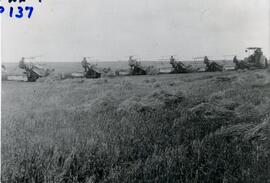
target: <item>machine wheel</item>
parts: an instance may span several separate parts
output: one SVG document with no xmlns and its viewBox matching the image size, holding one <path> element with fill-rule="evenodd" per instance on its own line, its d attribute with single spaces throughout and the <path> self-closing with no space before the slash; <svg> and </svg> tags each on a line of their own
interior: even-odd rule
<svg viewBox="0 0 270 183">
<path fill-rule="evenodd" d="M 38 76 L 35 72 L 27 72 L 27 81 L 30 82 L 34 82 L 39 78 L 39 74 Z"/>
<path fill-rule="evenodd" d="M 100 78 L 101 77 L 101 73 L 99 73 L 93 70 L 88 70 L 85 75 L 86 78 Z"/>
</svg>

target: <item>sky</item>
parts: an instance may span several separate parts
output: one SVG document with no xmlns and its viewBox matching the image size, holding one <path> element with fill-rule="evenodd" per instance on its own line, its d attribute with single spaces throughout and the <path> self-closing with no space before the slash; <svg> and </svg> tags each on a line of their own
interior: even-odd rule
<svg viewBox="0 0 270 183">
<path fill-rule="evenodd" d="M 18 62 L 22 56 L 27 57 L 37 56 L 38 61 L 55 61 L 59 62 L 72 61 L 81 61 L 84 56 L 93 58 L 102 61 L 127 60 L 129 55 L 133 55 L 144 60 L 150 60 L 164 58 L 174 55 L 181 59 L 190 59 L 207 55 L 211 58 L 226 58 L 232 55 L 244 56 L 245 47 L 255 46 L 262 47 L 266 56 L 270 57 L 270 7 L 269 0 L 232 0 L 228 1 L 222 0 L 89 0 L 85 1 L 71 0 L 43 0 L 41 4 L 36 0 L 26 0 L 22 5 L 33 5 L 35 9 L 31 19 L 24 18 L 20 19 L 10 18 L 7 14 L 3 14 L 1 27 L 2 33 L 2 62 Z M 2 4 L 7 7 L 11 5 L 6 0 L 2 0 Z"/>
</svg>

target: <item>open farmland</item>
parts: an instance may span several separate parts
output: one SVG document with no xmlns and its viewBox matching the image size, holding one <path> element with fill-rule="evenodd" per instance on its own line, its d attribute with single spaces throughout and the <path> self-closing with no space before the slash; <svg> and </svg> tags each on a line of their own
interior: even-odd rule
<svg viewBox="0 0 270 183">
<path fill-rule="evenodd" d="M 151 182 L 270 182 L 270 73 L 267 69 L 257 71 L 230 71 L 218 73 L 202 73 L 169 75 L 102 78 L 94 80 L 76 79 L 31 83 L 2 81 L 2 117 L 1 182 Z"/>
</svg>

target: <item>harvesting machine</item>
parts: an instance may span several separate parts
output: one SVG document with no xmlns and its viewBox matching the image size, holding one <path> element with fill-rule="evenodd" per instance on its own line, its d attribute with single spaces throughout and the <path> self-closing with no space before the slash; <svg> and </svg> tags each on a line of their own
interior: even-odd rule
<svg viewBox="0 0 270 183">
<path fill-rule="evenodd" d="M 130 56 L 128 62 L 128 63 L 130 67 L 130 75 L 146 75 L 147 73 L 146 68 L 143 67 L 140 62 L 136 61 L 138 60 L 136 59 L 132 56 Z"/>
<path fill-rule="evenodd" d="M 174 57 L 172 55 L 170 58 L 170 64 L 171 64 L 173 69 L 172 70 L 170 73 L 189 73 L 196 72 L 199 70 L 194 68 L 190 65 L 186 65 L 180 61 L 176 61 Z"/>
<path fill-rule="evenodd" d="M 24 74 L 26 74 L 28 83 L 29 82 L 35 82 L 38 78 L 42 77 L 46 77 L 47 76 L 52 72 L 54 71 L 39 65 L 35 64 L 31 62 L 25 62 L 25 57 L 22 57 L 22 58 L 19 63 L 19 68 L 24 69 Z"/>
<path fill-rule="evenodd" d="M 268 67 L 268 63 L 267 59 L 263 54 L 262 49 L 258 47 L 250 47 L 245 50 L 248 54 L 249 52 L 249 56 L 244 58 L 243 60 L 238 60 L 236 56 L 234 56 L 233 61 L 235 64 L 235 68 L 236 70 L 241 69 L 263 69 Z"/>
</svg>

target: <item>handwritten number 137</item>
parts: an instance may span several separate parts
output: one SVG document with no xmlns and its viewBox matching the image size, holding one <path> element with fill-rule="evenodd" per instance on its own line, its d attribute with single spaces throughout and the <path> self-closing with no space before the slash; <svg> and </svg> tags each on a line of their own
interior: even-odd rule
<svg viewBox="0 0 270 183">
<path fill-rule="evenodd" d="M 23 17 L 23 13 L 24 9 L 20 6 L 16 8 L 18 9 L 18 10 L 16 14 L 15 15 L 16 18 L 22 18 Z M 33 11 L 33 7 L 26 6 L 25 9 L 25 11 L 29 11 L 28 16 L 28 18 L 30 18 L 32 14 Z M 12 17 L 13 15 L 13 7 L 10 7 L 10 9 L 9 16 Z"/>
</svg>

